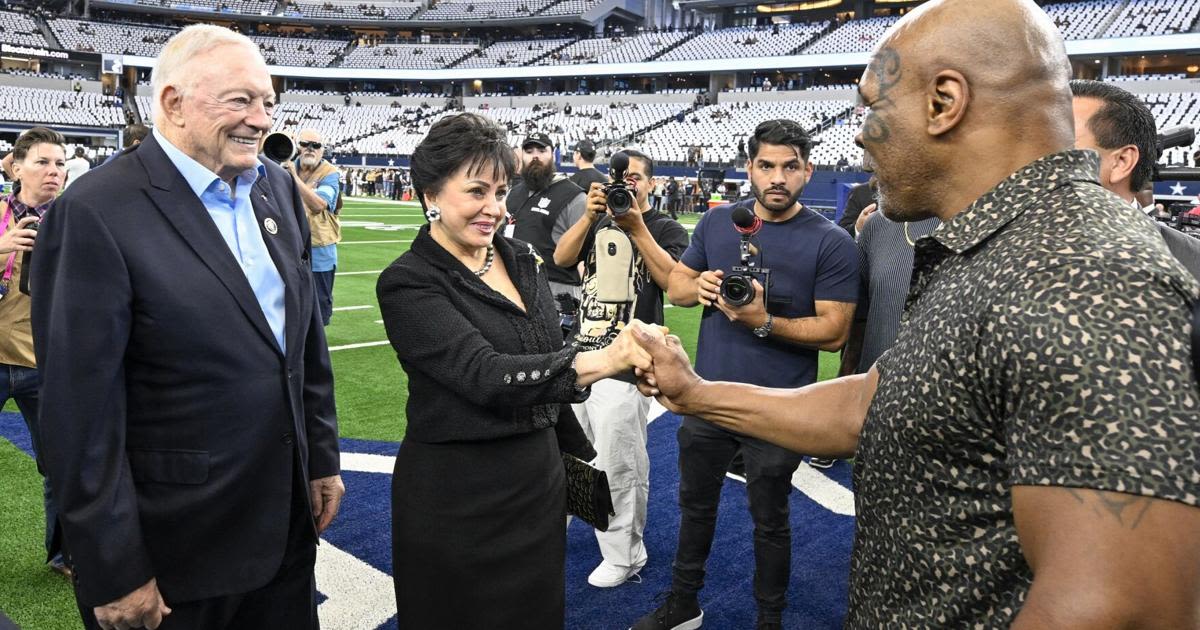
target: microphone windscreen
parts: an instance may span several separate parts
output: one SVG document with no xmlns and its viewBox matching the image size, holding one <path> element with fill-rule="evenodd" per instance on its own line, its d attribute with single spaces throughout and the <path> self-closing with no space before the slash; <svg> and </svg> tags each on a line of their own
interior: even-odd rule
<svg viewBox="0 0 1200 630">
<path fill-rule="evenodd" d="M 628 154 L 623 151 L 618 151 L 610 157 L 610 169 L 615 172 L 623 173 L 627 170 L 629 163 L 629 159 Z"/>
<path fill-rule="evenodd" d="M 750 229 L 754 226 L 756 216 L 750 209 L 744 206 L 738 206 L 733 210 L 731 218 L 736 226 L 744 230 Z"/>
</svg>

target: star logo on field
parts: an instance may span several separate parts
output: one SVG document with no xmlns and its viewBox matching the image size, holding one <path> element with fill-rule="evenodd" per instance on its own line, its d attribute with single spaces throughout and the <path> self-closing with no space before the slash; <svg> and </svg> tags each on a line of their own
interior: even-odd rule
<svg viewBox="0 0 1200 630">
<path fill-rule="evenodd" d="M 1183 184 L 1177 181 L 1171 188 L 1172 194 L 1175 195 L 1181 196 L 1185 194 L 1185 188 Z"/>
<path fill-rule="evenodd" d="M 395 164 L 395 163 L 394 159 L 389 159 L 388 161 L 388 165 L 390 166 L 394 166 Z"/>
</svg>

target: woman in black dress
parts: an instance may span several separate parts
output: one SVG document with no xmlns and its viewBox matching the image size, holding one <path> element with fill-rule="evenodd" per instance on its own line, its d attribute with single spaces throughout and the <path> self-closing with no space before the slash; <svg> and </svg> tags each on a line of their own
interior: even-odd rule
<svg viewBox="0 0 1200 630">
<path fill-rule="evenodd" d="M 398 452 L 392 486 L 393 571 L 401 630 L 476 629 L 562 629 L 564 621 L 565 489 L 560 449 L 589 461 L 595 455 L 567 403 L 582 401 L 591 382 L 649 364 L 649 358 L 629 336 L 633 325 L 605 350 L 579 353 L 564 345 L 542 258 L 527 244 L 497 235 L 505 213 L 503 200 L 516 164 L 504 130 L 479 115 L 461 114 L 438 121 L 412 155 L 412 181 L 430 224 L 422 227 L 409 250 L 382 273 L 376 289 L 388 336 L 409 379 L 407 434 Z"/>
</svg>

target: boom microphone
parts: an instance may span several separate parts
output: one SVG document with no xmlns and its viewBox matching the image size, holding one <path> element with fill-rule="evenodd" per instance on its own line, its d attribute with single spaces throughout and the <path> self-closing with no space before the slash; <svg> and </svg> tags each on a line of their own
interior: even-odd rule
<svg viewBox="0 0 1200 630">
<path fill-rule="evenodd" d="M 748 236 L 754 236 L 761 228 L 762 224 L 762 220 L 748 208 L 744 206 L 738 206 L 733 211 L 731 217 L 736 230 L 741 234 Z"/>
</svg>

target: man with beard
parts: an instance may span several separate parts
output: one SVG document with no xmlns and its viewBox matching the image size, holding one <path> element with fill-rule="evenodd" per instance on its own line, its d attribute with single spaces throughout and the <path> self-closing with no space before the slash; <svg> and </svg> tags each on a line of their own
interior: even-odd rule
<svg viewBox="0 0 1200 630">
<path fill-rule="evenodd" d="M 634 194 L 636 206 L 616 217 L 608 209 L 601 183 L 592 183 L 587 198 L 587 213 L 562 236 L 555 251 L 554 263 L 571 268 L 582 260 L 585 264 L 579 332 L 573 341 L 580 351 L 607 348 L 631 319 L 661 325 L 664 321 L 663 292 L 676 261 L 688 245 L 688 234 L 678 222 L 651 208 L 648 197 L 654 185 L 654 160 L 636 150 L 625 150 L 630 159 L 624 181 Z M 615 514 L 607 531 L 595 532 L 604 561 L 587 577 L 591 585 L 604 588 L 617 586 L 635 576 L 648 560 L 643 540 L 647 514 L 649 479 L 647 444 L 647 423 L 650 400 L 638 392 L 631 374 L 627 379 L 613 378 L 594 382 L 590 398 L 572 407 L 598 453 L 597 466 L 608 474 Z M 597 244 L 612 236 L 632 245 L 631 264 L 620 261 L 617 271 L 622 282 L 632 268 L 634 293 L 632 301 L 621 303 L 602 302 L 601 280 L 597 262 Z"/>
<path fill-rule="evenodd" d="M 868 109 L 858 140 L 875 159 L 883 213 L 895 221 L 940 218 L 942 226 L 915 242 L 914 266 L 900 334 L 868 373 L 786 391 L 706 381 L 692 374 L 677 340 L 640 339 L 655 361 L 642 386 L 670 408 L 794 449 L 854 458 L 856 528 L 845 628 L 1200 628 L 1200 408 L 1189 333 L 1200 284 L 1174 259 L 1152 222 L 1101 186 L 1102 158 L 1093 151 L 1075 150 L 1070 63 L 1060 31 L 1033 0 L 932 0 L 910 11 L 883 36 L 857 88 Z"/>
<path fill-rule="evenodd" d="M 772 387 L 799 387 L 816 381 L 819 350 L 838 351 L 847 339 L 859 291 L 859 266 L 856 245 L 845 231 L 797 201 L 813 170 L 809 157 L 813 142 L 799 122 L 781 119 L 762 122 L 749 140 L 751 198 L 709 210 L 697 226 L 688 249 L 670 274 L 668 297 L 678 307 L 704 306 L 697 345 L 696 370 L 706 378 Z M 743 456 L 750 511 L 754 522 L 755 582 L 759 629 L 781 628 L 792 555 L 788 499 L 793 473 L 803 458 L 798 453 L 685 416 L 678 432 L 681 519 L 670 595 L 662 606 L 636 623 L 635 630 L 659 630 L 700 627 L 703 615 L 696 596 L 704 584 L 705 564 L 711 547 L 724 475 L 739 448 Z M 721 284 L 735 266 L 741 266 L 739 233 L 731 219 L 735 211 L 751 211 L 761 226 L 751 238 L 752 261 L 771 270 L 769 296 L 760 276 L 753 281 L 754 299 L 740 307 L 729 304 L 721 294 Z"/>
<path fill-rule="evenodd" d="M 342 206 L 340 174 L 336 166 L 323 159 L 323 139 L 320 133 L 313 129 L 305 129 L 298 134 L 297 145 L 300 152 L 295 164 L 287 162 L 282 165 L 297 181 L 300 194 L 306 208 L 312 236 L 312 269 L 317 289 L 317 300 L 323 324 L 329 325 L 332 312 L 332 291 L 337 263 L 337 243 L 341 241 L 339 213 Z"/>
<path fill-rule="evenodd" d="M 511 236 L 532 244 L 545 262 L 552 293 L 556 296 L 566 293 L 576 300 L 580 299 L 580 277 L 576 266 L 560 267 L 553 263 L 556 244 L 565 232 L 585 214 L 586 198 L 584 191 L 565 176 L 556 172 L 552 141 L 545 133 L 532 133 L 521 144 L 521 179 L 509 192 L 506 200 L 507 210 L 514 224 Z"/>
</svg>

